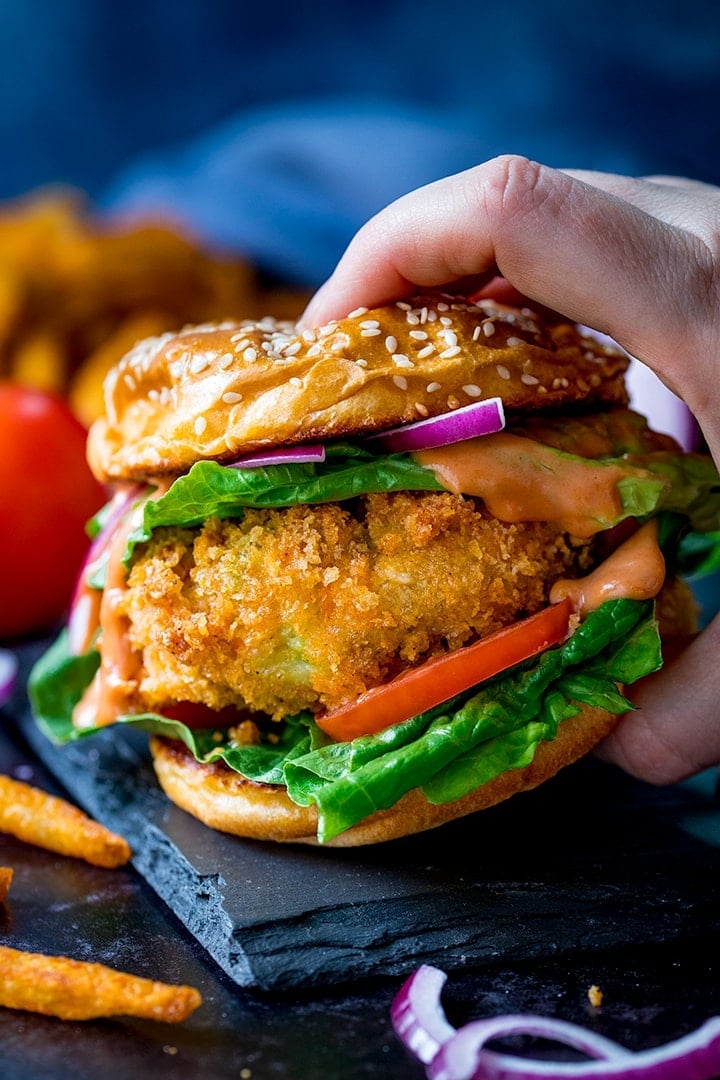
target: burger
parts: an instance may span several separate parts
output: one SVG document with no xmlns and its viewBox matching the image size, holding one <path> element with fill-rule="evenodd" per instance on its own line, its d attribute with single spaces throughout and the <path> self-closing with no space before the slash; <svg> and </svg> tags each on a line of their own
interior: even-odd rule
<svg viewBox="0 0 720 1080">
<path fill-rule="evenodd" d="M 81 740 L 110 725 L 147 730 L 156 774 L 169 799 L 211 827 L 247 838 L 340 845 L 375 843 L 432 828 L 537 786 L 591 750 L 631 706 L 626 688 L 662 665 L 661 642 L 696 632 L 696 603 L 683 575 L 701 565 L 720 525 L 720 478 L 707 455 L 685 452 L 628 406 L 626 353 L 573 323 L 522 307 L 433 293 L 366 310 L 309 331 L 271 318 L 192 327 L 140 343 L 110 372 L 105 385 L 105 414 L 89 432 L 88 457 L 94 474 L 108 486 L 109 502 L 91 524 L 92 543 L 64 630 L 31 673 L 30 697 L 38 721 L 53 741 Z"/>
</svg>

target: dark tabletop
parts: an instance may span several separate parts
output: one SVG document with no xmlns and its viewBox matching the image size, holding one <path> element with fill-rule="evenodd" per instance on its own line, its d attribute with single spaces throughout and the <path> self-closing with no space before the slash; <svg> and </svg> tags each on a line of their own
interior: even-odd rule
<svg viewBox="0 0 720 1080">
<path fill-rule="evenodd" d="M 218 837 L 166 802 L 151 785 L 141 750 L 138 768 L 149 791 L 148 827 L 140 829 L 123 799 L 112 800 L 103 749 L 84 751 L 84 783 L 77 781 L 78 759 L 58 765 L 28 728 L 22 691 L 1 714 L 0 771 L 69 797 L 129 823 L 136 860 L 128 868 L 104 870 L 45 852 L 0 835 L 0 863 L 16 870 L 8 901 L 0 907 L 0 941 L 11 946 L 98 961 L 148 977 L 193 984 L 202 992 L 203 1005 L 181 1026 L 130 1020 L 67 1022 L 0 1008 L 0 1075 L 4 1080 L 75 1077 L 202 1076 L 217 1078 L 422 1078 L 424 1069 L 411 1059 L 392 1031 L 388 1009 L 405 976 L 424 961 L 449 971 L 443 999 L 449 1020 L 457 1025 L 477 1016 L 522 1011 L 572 1020 L 640 1051 L 684 1034 L 720 1011 L 720 805 L 711 773 L 670 789 L 649 788 L 592 759 L 570 768 L 540 790 L 431 834 L 355 852 L 284 848 Z M 603 991 L 602 1007 L 592 1008 L 586 994 L 593 983 Z"/>
</svg>

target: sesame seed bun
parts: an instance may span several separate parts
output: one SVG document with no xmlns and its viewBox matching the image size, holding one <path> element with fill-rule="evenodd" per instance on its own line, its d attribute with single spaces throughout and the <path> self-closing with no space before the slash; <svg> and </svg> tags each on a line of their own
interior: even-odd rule
<svg viewBox="0 0 720 1080">
<path fill-rule="evenodd" d="M 172 802 L 214 829 L 245 838 L 286 842 L 317 844 L 318 815 L 315 806 L 303 807 L 291 801 L 284 788 L 251 781 L 220 763 L 206 765 L 198 763 L 182 742 L 153 737 L 150 745 L 154 767 L 161 786 Z M 379 811 L 327 842 L 322 846 L 347 847 L 378 843 L 425 831 L 499 803 L 510 797 L 538 786 L 590 751 L 612 730 L 618 719 L 602 709 L 583 707 L 577 715 L 561 723 L 556 738 L 540 743 L 531 764 L 504 773 L 459 800 L 439 805 L 432 805 L 418 788 L 408 792 L 391 808 Z"/>
<path fill-rule="evenodd" d="M 605 346 L 568 322 L 547 323 L 530 310 L 509 308 L 490 300 L 472 303 L 441 294 L 428 294 L 368 311 L 363 310 L 321 328 L 298 333 L 295 325 L 270 319 L 194 327 L 141 342 L 113 369 L 105 384 L 106 415 L 91 427 L 87 454 L 95 475 L 103 482 L 183 473 L 197 460 L 229 461 L 252 450 L 366 433 L 451 411 L 482 397 L 500 396 L 507 412 L 553 408 L 571 402 L 627 404 L 624 376 L 629 360 L 621 351 Z"/>
</svg>

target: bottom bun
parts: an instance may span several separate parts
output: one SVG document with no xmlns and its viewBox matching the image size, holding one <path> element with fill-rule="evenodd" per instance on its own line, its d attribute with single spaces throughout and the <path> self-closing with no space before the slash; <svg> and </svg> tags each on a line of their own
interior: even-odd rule
<svg viewBox="0 0 720 1080">
<path fill-rule="evenodd" d="M 221 763 L 200 764 L 181 741 L 153 737 L 150 744 L 155 770 L 160 784 L 170 800 L 211 828 L 246 838 L 276 841 L 317 844 L 317 808 L 299 806 L 290 799 L 284 788 L 251 781 Z M 452 820 L 489 807 L 523 791 L 532 789 L 587 753 L 610 732 L 619 718 L 601 709 L 583 707 L 577 715 L 562 722 L 554 739 L 541 742 L 530 765 L 506 772 L 455 802 L 432 805 L 418 788 L 408 792 L 393 807 L 379 811 L 322 845 L 340 847 L 377 843 L 428 830 Z"/>
</svg>

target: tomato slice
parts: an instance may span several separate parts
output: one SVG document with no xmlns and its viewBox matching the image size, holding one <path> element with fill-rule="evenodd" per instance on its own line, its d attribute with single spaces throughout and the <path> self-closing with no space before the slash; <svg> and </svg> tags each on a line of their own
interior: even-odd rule
<svg viewBox="0 0 720 1080">
<path fill-rule="evenodd" d="M 232 706 L 227 706 L 220 710 L 214 710 L 204 704 L 188 701 L 180 701 L 159 710 L 160 714 L 168 719 L 177 720 L 192 729 L 225 729 L 237 725 L 243 720 L 248 718 L 248 714 L 244 713 Z"/>
<path fill-rule="evenodd" d="M 314 717 L 320 729 L 337 741 L 349 741 L 360 736 L 374 734 L 419 714 L 564 640 L 567 635 L 572 606 L 567 599 L 471 644 L 431 660 L 398 676 L 386 684 L 368 690 L 352 702 L 335 710 Z"/>
</svg>

